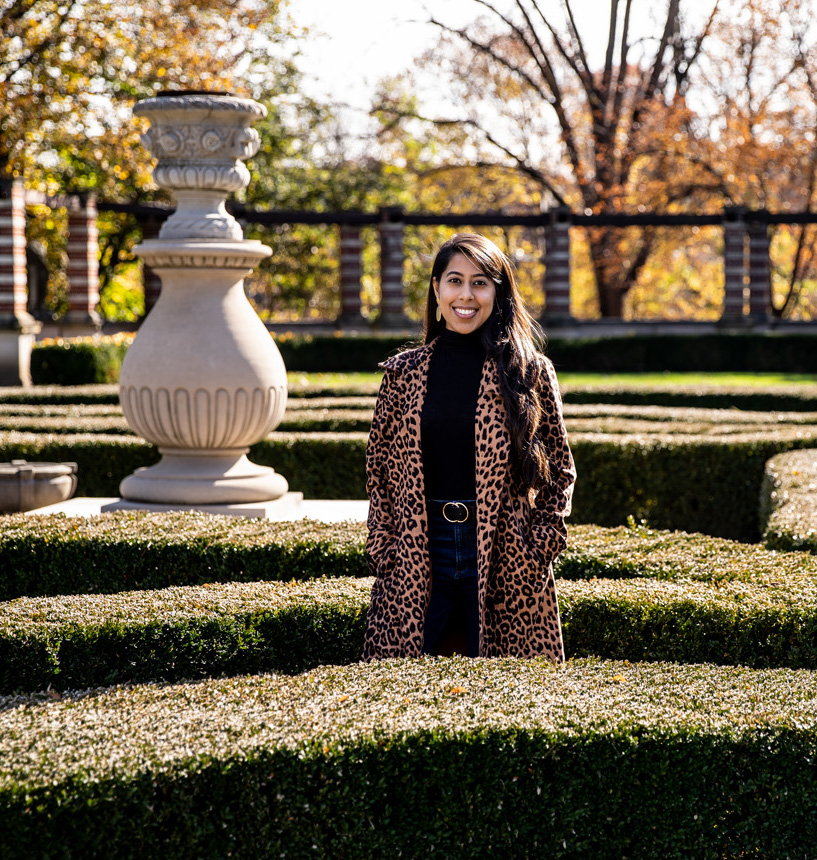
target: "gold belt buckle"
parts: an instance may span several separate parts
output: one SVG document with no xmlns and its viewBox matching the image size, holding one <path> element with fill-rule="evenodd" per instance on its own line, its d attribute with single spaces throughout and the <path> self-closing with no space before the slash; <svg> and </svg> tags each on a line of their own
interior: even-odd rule
<svg viewBox="0 0 817 860">
<path fill-rule="evenodd" d="M 455 523 L 462 523 L 468 520 L 469 514 L 468 507 L 460 502 L 448 502 L 444 504 L 442 512 L 444 517 L 448 522 Z M 452 519 L 448 514 L 446 510 L 450 505 L 458 509 L 462 509 L 465 515 L 458 519 Z"/>
</svg>

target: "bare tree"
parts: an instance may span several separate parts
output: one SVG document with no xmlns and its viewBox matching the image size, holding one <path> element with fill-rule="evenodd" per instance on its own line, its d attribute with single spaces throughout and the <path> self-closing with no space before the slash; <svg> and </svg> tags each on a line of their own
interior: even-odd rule
<svg viewBox="0 0 817 860">
<path fill-rule="evenodd" d="M 463 87 L 464 108 L 458 116 L 423 117 L 443 127 L 458 124 L 470 130 L 472 139 L 539 185 L 546 199 L 589 213 L 637 211 L 639 202 L 645 202 L 639 184 L 656 164 L 666 166 L 666 137 L 670 128 L 687 134 L 685 98 L 691 71 L 714 24 L 719 0 L 710 0 L 705 20 L 695 32 L 688 31 L 680 0 L 667 0 L 652 34 L 632 31 L 634 16 L 638 10 L 640 31 L 652 4 L 635 0 L 611 0 L 606 10 L 607 36 L 603 57 L 596 61 L 577 13 L 576 0 L 562 0 L 557 13 L 552 2 L 535 0 L 473 0 L 486 15 L 465 27 L 453 27 L 436 17 L 430 19 L 441 31 L 450 73 Z M 653 239 L 651 231 L 593 228 L 588 234 L 601 314 L 607 317 L 621 316 L 624 296 L 647 259 Z M 705 170 L 690 183 L 688 172 L 683 183 L 674 185 L 666 176 L 663 204 L 681 200 L 709 181 Z M 441 47 L 426 57 L 439 69 L 445 50 Z"/>
</svg>

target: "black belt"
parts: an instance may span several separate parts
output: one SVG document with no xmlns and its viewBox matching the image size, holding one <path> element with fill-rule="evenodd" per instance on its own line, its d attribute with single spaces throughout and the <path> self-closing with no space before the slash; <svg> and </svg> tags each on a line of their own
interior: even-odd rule
<svg viewBox="0 0 817 860">
<path fill-rule="evenodd" d="M 428 513 L 440 515 L 449 522 L 454 523 L 463 523 L 467 521 L 476 521 L 477 504 L 475 500 L 464 501 L 450 500 L 452 501 L 426 499 Z"/>
</svg>

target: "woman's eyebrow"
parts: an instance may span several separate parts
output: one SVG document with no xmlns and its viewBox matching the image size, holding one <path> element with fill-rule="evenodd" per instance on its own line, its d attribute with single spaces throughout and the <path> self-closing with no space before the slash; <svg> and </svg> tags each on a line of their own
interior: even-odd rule
<svg viewBox="0 0 817 860">
<path fill-rule="evenodd" d="M 446 277 L 453 275 L 456 275 L 464 278 L 463 274 L 455 270 L 452 270 L 446 273 Z M 490 279 L 490 277 L 483 273 L 477 273 L 471 277 L 480 277 Z"/>
</svg>

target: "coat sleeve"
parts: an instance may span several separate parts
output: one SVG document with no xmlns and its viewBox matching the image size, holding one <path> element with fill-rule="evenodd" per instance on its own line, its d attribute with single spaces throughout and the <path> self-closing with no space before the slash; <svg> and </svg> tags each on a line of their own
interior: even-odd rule
<svg viewBox="0 0 817 860">
<path fill-rule="evenodd" d="M 381 561 L 393 546 L 395 537 L 392 483 L 389 472 L 387 455 L 394 434 L 393 429 L 395 425 L 396 377 L 392 372 L 386 370 L 379 390 L 366 449 L 367 494 L 369 499 L 368 525 L 368 536 L 366 546 L 366 556 L 371 576 L 376 576 L 381 568 Z"/>
<path fill-rule="evenodd" d="M 558 383 L 552 363 L 545 357 L 540 392 L 544 418 L 540 428 L 544 440 L 550 467 L 550 483 L 541 489 L 537 494 L 532 512 L 532 532 L 537 547 L 545 564 L 551 564 L 564 548 L 567 540 L 567 532 L 564 521 L 571 511 L 573 488 L 577 475 L 566 432 Z"/>
</svg>

